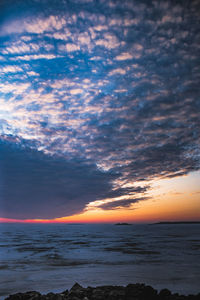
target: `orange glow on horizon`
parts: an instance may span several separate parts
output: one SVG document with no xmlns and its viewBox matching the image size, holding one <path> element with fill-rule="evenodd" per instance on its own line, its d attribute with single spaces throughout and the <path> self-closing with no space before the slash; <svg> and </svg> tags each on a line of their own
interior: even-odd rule
<svg viewBox="0 0 200 300">
<path fill-rule="evenodd" d="M 105 210 L 98 208 L 93 208 L 78 214 L 66 217 L 51 219 L 31 219 L 21 220 L 5 218 L 0 218 L 0 222 L 15 223 L 90 223 L 113 223 L 120 222 L 143 223 L 147 223 L 163 221 L 200 221 L 200 192 L 198 186 L 198 182 L 200 182 L 200 172 L 194 172 L 186 176 L 169 179 L 157 180 L 153 182 L 149 195 L 151 199 L 136 203 L 130 208 L 124 208 L 109 210 Z"/>
</svg>

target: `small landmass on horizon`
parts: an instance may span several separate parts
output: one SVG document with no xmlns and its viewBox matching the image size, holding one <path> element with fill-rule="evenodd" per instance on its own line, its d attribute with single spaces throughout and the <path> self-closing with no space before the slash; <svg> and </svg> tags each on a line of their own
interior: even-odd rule
<svg viewBox="0 0 200 300">
<path fill-rule="evenodd" d="M 162 222 L 158 222 L 150 224 L 151 225 L 174 225 L 178 224 L 176 225 L 181 224 L 200 224 L 200 221 L 166 221 Z"/>
<path fill-rule="evenodd" d="M 133 225 L 129 223 L 115 223 L 117 224 L 113 224 L 119 226 L 124 226 L 125 224 L 125 226 L 129 225 Z"/>
</svg>

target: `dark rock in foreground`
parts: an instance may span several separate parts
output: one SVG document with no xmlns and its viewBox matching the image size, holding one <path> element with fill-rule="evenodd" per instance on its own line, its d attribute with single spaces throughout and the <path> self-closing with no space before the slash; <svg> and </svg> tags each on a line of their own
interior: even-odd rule
<svg viewBox="0 0 200 300">
<path fill-rule="evenodd" d="M 164 289 L 159 292 L 150 286 L 143 284 L 130 284 L 125 287 L 121 286 L 108 286 L 90 287 L 84 288 L 77 283 L 68 291 L 68 289 L 61 293 L 50 293 L 43 295 L 37 292 L 33 291 L 11 295 L 4 300 L 200 300 L 200 293 L 196 295 L 190 295 L 186 296 L 177 294 L 172 294 L 168 289 Z"/>
</svg>

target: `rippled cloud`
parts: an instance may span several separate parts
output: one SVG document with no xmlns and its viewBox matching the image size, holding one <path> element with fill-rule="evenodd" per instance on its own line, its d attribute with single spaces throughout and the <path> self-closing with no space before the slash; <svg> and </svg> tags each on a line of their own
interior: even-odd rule
<svg viewBox="0 0 200 300">
<path fill-rule="evenodd" d="M 146 200 L 149 186 L 144 187 L 141 183 L 155 178 L 180 176 L 199 169 L 199 54 L 198 12 L 200 7 L 198 1 L 186 1 L 189 5 L 184 5 L 170 1 L 161 2 L 153 1 L 99 1 L 98 4 L 90 1 L 42 2 L 33 0 L 28 3 L 22 1 L 15 4 L 10 12 L 7 3 L 2 4 L 3 17 L 0 26 L 0 77 L 0 117 L 1 157 L 5 156 L 4 163 L 1 167 L 2 184 L 1 201 L 3 209 L 2 217 L 25 218 L 37 217 L 44 218 L 69 215 L 83 210 L 90 202 L 103 201 L 97 205 L 103 209 L 110 209 L 122 207 L 134 207 L 134 203 Z M 95 178 L 99 178 L 99 187 L 92 189 L 96 184 Z M 141 189 L 136 190 L 136 185 L 141 185 Z M 49 180 L 49 193 L 46 186 Z M 80 170 L 76 167 L 79 161 Z M 69 182 L 66 188 L 65 182 Z M 104 199 L 110 199 L 108 203 Z"/>
</svg>

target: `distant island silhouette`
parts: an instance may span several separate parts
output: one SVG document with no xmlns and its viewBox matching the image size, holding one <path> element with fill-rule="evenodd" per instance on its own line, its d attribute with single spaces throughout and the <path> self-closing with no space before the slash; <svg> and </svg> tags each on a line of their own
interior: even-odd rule
<svg viewBox="0 0 200 300">
<path fill-rule="evenodd" d="M 115 223 L 117 224 L 113 224 L 116 225 L 120 226 L 129 225 L 133 225 L 129 223 Z"/>
<path fill-rule="evenodd" d="M 169 222 L 171 221 L 166 221 L 164 222 L 160 222 L 149 224 L 152 225 L 174 225 L 178 224 L 176 225 L 181 224 L 200 224 L 200 221 L 175 221 Z"/>
</svg>

